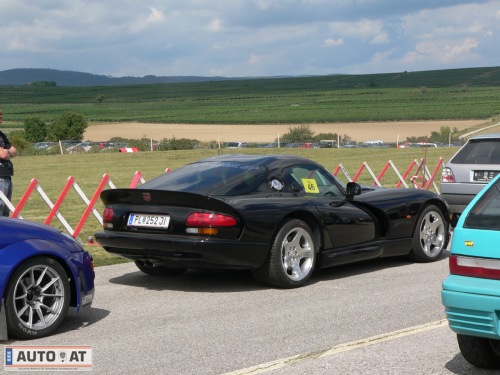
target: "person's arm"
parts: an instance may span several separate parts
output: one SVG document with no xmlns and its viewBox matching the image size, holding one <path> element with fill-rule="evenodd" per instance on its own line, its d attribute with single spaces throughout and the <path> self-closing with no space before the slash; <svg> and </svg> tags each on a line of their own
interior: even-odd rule
<svg viewBox="0 0 500 375">
<path fill-rule="evenodd" d="M 12 146 L 8 149 L 0 148 L 0 159 L 3 160 L 9 160 L 14 157 L 17 156 L 17 149 L 13 146 Z"/>
</svg>

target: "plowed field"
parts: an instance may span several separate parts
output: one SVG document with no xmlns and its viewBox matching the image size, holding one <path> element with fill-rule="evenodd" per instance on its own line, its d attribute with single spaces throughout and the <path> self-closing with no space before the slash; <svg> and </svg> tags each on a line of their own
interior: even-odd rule
<svg viewBox="0 0 500 375">
<path fill-rule="evenodd" d="M 173 124 L 125 123 L 107 123 L 105 124 L 90 124 L 85 133 L 84 139 L 92 141 L 105 141 L 115 137 L 138 139 L 143 137 L 158 140 L 165 138 L 179 138 L 195 139 L 201 141 L 216 141 L 227 142 L 231 141 L 250 142 L 272 142 L 281 135 L 289 132 L 290 127 L 300 126 L 296 124 L 248 125 Z M 467 120 L 463 121 L 397 122 L 369 123 L 342 123 L 308 124 L 314 134 L 325 133 L 336 133 L 350 136 L 354 141 L 361 142 L 372 140 L 381 140 L 389 142 L 405 141 L 407 137 L 416 136 L 430 136 L 432 131 L 440 131 L 441 126 L 447 126 L 453 129 L 463 130 L 486 124 L 485 120 Z"/>
</svg>

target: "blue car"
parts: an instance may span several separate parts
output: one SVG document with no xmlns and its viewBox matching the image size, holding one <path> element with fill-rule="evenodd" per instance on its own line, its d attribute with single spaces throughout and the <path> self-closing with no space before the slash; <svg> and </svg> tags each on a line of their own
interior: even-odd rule
<svg viewBox="0 0 500 375">
<path fill-rule="evenodd" d="M 465 359 L 474 366 L 491 369 L 500 369 L 500 213 L 500 175 L 497 175 L 470 203 L 463 212 L 454 230 L 449 261 L 450 269 L 450 274 L 444 281 L 442 287 L 442 298 L 450 328 L 456 333 L 460 350 Z"/>
<path fill-rule="evenodd" d="M 47 336 L 57 329 L 66 317 L 69 307 L 74 307 L 78 310 L 91 307 L 94 294 L 94 272 L 92 256 L 86 251 L 71 237 L 49 226 L 18 219 L 0 217 L 0 340 L 5 340 L 9 337 L 24 339 L 32 339 Z"/>
</svg>

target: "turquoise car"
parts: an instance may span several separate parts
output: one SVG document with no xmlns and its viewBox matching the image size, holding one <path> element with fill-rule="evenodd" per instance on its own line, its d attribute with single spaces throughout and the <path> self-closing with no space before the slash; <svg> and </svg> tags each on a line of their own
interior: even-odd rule
<svg viewBox="0 0 500 375">
<path fill-rule="evenodd" d="M 500 369 L 500 175 L 497 175 L 470 203 L 463 212 L 454 230 L 451 246 L 451 252 L 449 260 L 450 274 L 444 281 L 442 285 L 442 300 L 450 327 L 457 335 L 458 344 L 462 354 L 467 361 L 477 367 L 493 369 Z"/>
</svg>

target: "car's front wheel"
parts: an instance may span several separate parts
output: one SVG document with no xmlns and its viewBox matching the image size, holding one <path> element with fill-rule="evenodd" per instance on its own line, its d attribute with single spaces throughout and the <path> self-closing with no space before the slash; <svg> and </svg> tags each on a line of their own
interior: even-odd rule
<svg viewBox="0 0 500 375">
<path fill-rule="evenodd" d="M 412 258 L 421 262 L 430 262 L 438 259 L 441 255 L 444 249 L 446 242 L 448 226 L 443 217 L 441 210 L 437 207 L 433 205 L 428 205 L 422 212 L 417 220 L 417 224 L 415 228 L 411 254 Z"/>
<path fill-rule="evenodd" d="M 283 224 L 274 238 L 270 253 L 266 261 L 260 268 L 253 270 L 254 277 L 259 281 L 267 285 L 283 288 L 293 288 L 303 286 L 311 276 L 313 272 L 316 260 L 316 250 L 312 232 L 310 228 L 304 221 L 297 219 L 291 219 Z"/>
<path fill-rule="evenodd" d="M 458 345 L 463 356 L 469 363 L 479 368 L 492 369 L 500 369 L 500 340 L 495 340 L 478 337 L 457 334 Z"/>
<path fill-rule="evenodd" d="M 47 336 L 60 326 L 67 314 L 70 300 L 70 286 L 68 276 L 65 270 L 56 260 L 45 257 L 37 257 L 28 260 L 21 264 L 12 275 L 7 286 L 5 299 L 7 323 L 9 336 L 25 339 L 32 339 Z"/>
</svg>

